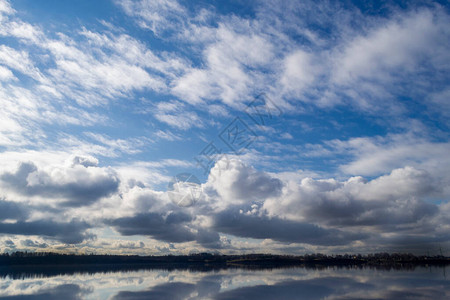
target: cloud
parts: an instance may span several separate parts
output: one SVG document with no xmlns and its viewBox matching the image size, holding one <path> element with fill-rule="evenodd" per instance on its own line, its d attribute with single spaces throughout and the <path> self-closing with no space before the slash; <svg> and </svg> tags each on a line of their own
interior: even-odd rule
<svg viewBox="0 0 450 300">
<path fill-rule="evenodd" d="M 412 5 L 405 9 L 389 5 L 382 15 L 369 15 L 353 6 L 339 3 L 280 1 L 254 3 L 251 14 L 239 15 L 207 7 L 166 0 L 117 1 L 117 6 L 141 28 L 121 27 L 101 20 L 95 25 L 54 28 L 25 22 L 26 14 L 17 14 L 8 2 L 0 1 L 0 35 L 7 43 L 0 46 L 0 97 L 3 109 L 0 118 L 0 144 L 7 152 L 1 153 L 0 190 L 0 217 L 2 230 L 28 236 L 37 233 L 31 227 L 41 228 L 44 240 L 63 241 L 63 234 L 49 229 L 52 224 L 70 227 L 72 242 L 86 239 L 89 226 L 100 232 L 109 226 L 117 230 L 116 239 L 134 235 L 151 238 L 159 249 L 168 248 L 167 242 L 184 244 L 177 250 L 187 252 L 193 248 L 254 249 L 232 236 L 258 240 L 270 239 L 270 249 L 317 249 L 330 245 L 335 249 L 368 249 L 372 246 L 386 247 L 403 243 L 417 249 L 419 243 L 448 242 L 449 161 L 446 128 L 449 65 L 448 60 L 449 16 L 445 7 Z M 176 147 L 182 139 L 192 139 L 191 130 L 209 131 L 217 119 L 242 109 L 243 105 L 264 90 L 285 112 L 288 121 L 304 113 L 305 122 L 295 122 L 288 134 L 285 125 L 261 128 L 277 137 L 313 144 L 291 145 L 254 143 L 259 148 L 240 156 L 254 167 L 235 159 L 217 161 L 203 187 L 206 194 L 192 209 L 178 210 L 154 187 L 170 181 L 167 170 L 174 167 L 191 168 L 194 163 L 174 158 L 144 160 L 162 154 L 144 147 L 154 142 L 143 136 L 122 136 L 127 129 L 137 130 L 150 124 L 154 139 L 168 141 Z M 316 135 L 314 124 L 308 125 L 308 134 L 303 135 L 306 122 L 327 119 L 334 127 L 341 115 L 356 116 L 357 123 L 370 116 L 371 130 L 342 130 L 342 136 L 329 140 L 325 130 Z M 306 158 L 314 170 L 285 172 Z M 69 216 L 88 221 L 88 225 L 68 225 L 62 221 Z M 121 241 L 110 245 L 129 246 L 129 251 L 143 251 L 139 245 Z M 153 31 L 145 42 L 138 36 L 142 28 Z M 32 247 L 49 241 L 36 242 L 31 238 L 22 245 Z M 166 130 L 167 126 L 183 131 L 183 135 Z M 204 113 L 214 117 L 212 123 L 204 120 Z M 270 173 L 257 170 L 258 165 L 271 169 Z M 100 163 L 98 155 L 107 159 Z M 321 167 L 330 172 L 318 172 Z"/>
<path fill-rule="evenodd" d="M 17 79 L 12 72 L 8 68 L 1 66 L 0 67 L 0 81 L 6 81 L 13 80 L 17 80 Z"/>
<path fill-rule="evenodd" d="M 314 55 L 301 50 L 298 50 L 287 55 L 284 60 L 284 68 L 282 78 L 279 80 L 283 88 L 283 92 L 291 97 L 294 97 L 302 99 L 302 91 L 314 82 L 316 76 L 320 74 L 322 66 L 317 62 L 313 61 L 317 59 Z"/>
<path fill-rule="evenodd" d="M 276 178 L 274 178 L 263 172 L 259 172 L 253 168 L 246 165 L 241 160 L 224 158 L 217 162 L 210 172 L 206 188 L 212 188 L 218 193 L 220 200 L 219 206 L 237 204 L 248 204 L 254 201 L 261 202 L 268 198 L 276 196 L 281 192 L 282 182 Z"/>
<path fill-rule="evenodd" d="M 15 243 L 12 241 L 10 240 L 6 240 L 2 243 L 4 243 L 5 247 L 15 249 L 16 247 Z"/>
<path fill-rule="evenodd" d="M 12 223 L 0 223 L 0 233 L 3 234 L 24 235 L 41 236 L 49 239 L 53 239 L 68 244 L 77 244 L 87 239 L 93 239 L 92 235 L 85 231 L 90 228 L 90 225 L 84 222 L 76 220 L 72 220 L 66 223 L 56 222 L 49 220 L 39 220 L 37 221 L 19 221 Z"/>
<path fill-rule="evenodd" d="M 154 134 L 158 137 L 164 140 L 172 141 L 176 141 L 181 140 L 183 139 L 179 136 L 175 134 L 168 130 L 165 131 L 159 130 Z"/>
<path fill-rule="evenodd" d="M 107 220 L 106 223 L 114 227 L 117 231 L 126 236 L 133 235 L 140 235 L 149 236 L 160 241 L 181 243 L 193 241 L 197 240 L 200 244 L 213 246 L 219 242 L 219 234 L 206 230 L 198 230 L 191 226 L 192 216 L 182 212 L 170 212 L 167 214 L 152 212 L 147 213 L 140 213 L 130 217 L 126 217 L 115 219 Z"/>
<path fill-rule="evenodd" d="M 133 92 L 151 90 L 161 92 L 167 88 L 167 83 L 182 72 L 186 64 L 185 60 L 168 52 L 156 53 L 149 49 L 146 44 L 118 30 L 102 30 L 97 32 L 82 28 L 63 33 L 47 34 L 38 27 L 20 20 L 19 15 L 15 15 L 8 2 L 4 2 L 2 10 L 11 15 L 1 19 L 0 35 L 17 40 L 18 44 L 4 45 L 0 46 L 0 78 L 5 84 L 0 84 L 0 95 L 4 101 L 4 113 L 0 121 L 3 126 L 0 133 L 0 144 L 8 146 L 34 144 L 39 137 L 41 142 L 50 138 L 41 129 L 47 125 L 55 126 L 73 124 L 84 126 L 104 123 L 107 119 L 104 113 L 94 109 L 98 106 L 103 105 L 114 99 L 130 96 Z M 25 80 L 22 76 L 29 76 L 32 80 Z M 19 112 L 16 107 L 23 107 Z"/>
<path fill-rule="evenodd" d="M 348 162 L 341 165 L 340 167 L 346 174 L 373 175 L 377 175 L 405 165 L 409 165 L 428 170 L 428 171 L 441 176 L 446 176 L 445 168 L 450 165 L 449 161 L 446 154 L 450 146 L 447 142 L 435 142 L 407 132 L 406 134 L 390 135 L 383 137 L 375 137 L 353 138 L 346 141 L 337 140 L 331 141 L 327 144 L 336 152 L 350 154 L 355 157 Z"/>
<path fill-rule="evenodd" d="M 446 62 L 449 58 L 448 52 L 442 40 L 447 40 L 450 35 L 447 24 L 449 16 L 438 7 L 432 10 L 428 9 L 412 10 L 406 13 L 394 14 L 394 17 L 383 22 L 377 22 L 373 26 L 353 39 L 347 40 L 331 54 L 332 59 L 332 75 L 330 79 L 330 85 L 336 85 L 334 94 L 342 93 L 354 101 L 359 108 L 366 111 L 376 111 L 380 109 L 390 116 L 396 115 L 408 111 L 408 107 L 396 99 L 399 95 L 410 97 L 419 103 L 424 103 L 423 97 L 437 87 L 432 82 L 444 78 L 449 66 Z M 424 68 L 428 69 L 426 77 L 423 76 Z"/>
<path fill-rule="evenodd" d="M 186 9 L 175 0 L 158 0 L 154 1 L 150 0 L 141 0 L 137 1 L 123 0 L 117 0 L 116 3 L 123 9 L 126 14 L 136 19 L 137 24 L 143 28 L 151 30 L 154 34 L 158 35 L 165 31 L 176 30 L 183 26 L 184 22 L 184 17 L 187 13 Z"/>
<path fill-rule="evenodd" d="M 214 216 L 214 223 L 213 228 L 220 232 L 230 234 L 234 236 L 261 239 L 270 239 L 283 242 L 292 243 L 304 243 L 314 245 L 345 245 L 357 240 L 362 240 L 366 238 L 365 234 L 356 234 L 346 233 L 336 229 L 326 229 L 310 223 L 299 222 L 281 219 L 277 217 L 258 216 L 232 210 L 221 212 Z"/>
<path fill-rule="evenodd" d="M 391 174 L 382 176 L 372 180 L 368 181 L 360 177 L 353 177 L 344 182 L 340 182 L 333 179 L 323 180 L 315 180 L 311 178 L 305 178 L 300 183 L 292 182 L 287 183 L 282 195 L 278 198 L 269 199 L 264 203 L 264 207 L 269 214 L 286 217 L 290 219 L 307 221 L 334 226 L 376 226 L 386 232 L 394 231 L 407 224 L 417 227 L 421 226 L 421 220 L 432 220 L 439 210 L 435 204 L 427 203 L 423 199 L 440 193 L 440 187 L 436 185 L 428 173 L 409 167 L 393 170 Z"/>
<path fill-rule="evenodd" d="M 121 249 L 139 249 L 144 248 L 145 245 L 142 241 L 138 243 L 130 242 L 129 242 L 125 244 L 119 243 L 119 245 L 117 247 Z"/>
<path fill-rule="evenodd" d="M 29 208 L 27 208 L 23 205 L 22 204 L 11 201 L 1 200 L 0 198 L 0 221 L 2 221 L 8 219 L 20 220 L 25 219 L 28 217 L 29 213 Z"/>
<path fill-rule="evenodd" d="M 72 160 L 72 166 L 79 165 L 81 165 L 87 168 L 88 167 L 95 167 L 98 165 L 99 161 L 95 157 L 89 156 L 74 156 Z"/>
<path fill-rule="evenodd" d="M 214 30 L 215 41 L 204 46 L 203 57 L 205 64 L 205 68 L 193 68 L 184 75 L 175 81 L 172 93 L 187 102 L 194 105 L 213 100 L 220 99 L 227 105 L 234 107 L 246 100 L 251 99 L 252 94 L 256 87 L 264 86 L 265 80 L 260 69 L 266 67 L 274 57 L 272 42 L 264 35 L 244 21 L 233 19 L 219 24 L 218 28 Z"/>
<path fill-rule="evenodd" d="M 108 152 L 111 152 L 111 155 L 116 155 L 115 152 L 120 152 L 128 154 L 135 154 L 141 152 L 140 148 L 145 145 L 148 140 L 146 137 L 135 138 L 123 139 L 111 139 L 109 136 L 91 132 L 85 132 L 84 135 L 88 137 L 92 140 L 96 142 L 97 146 L 99 144 L 104 145 L 104 147 L 108 149 Z"/>
<path fill-rule="evenodd" d="M 25 162 L 20 164 L 15 173 L 5 172 L 0 175 L 0 180 L 7 189 L 12 189 L 18 193 L 28 196 L 35 196 L 55 198 L 62 198 L 61 205 L 73 207 L 77 207 L 91 204 L 103 197 L 109 196 L 117 191 L 120 182 L 116 174 L 112 169 L 93 167 L 87 167 L 78 164 L 68 168 L 54 167 L 48 172 L 43 170 L 39 170 L 37 166 L 30 162 Z"/>
<path fill-rule="evenodd" d="M 193 241 L 195 238 L 194 234 L 186 227 L 186 223 L 192 220 L 190 216 L 186 214 L 180 213 L 169 214 L 167 217 L 156 213 L 145 213 L 131 217 L 127 217 L 111 220 L 110 223 L 117 231 L 124 235 L 148 235 L 153 237 L 156 239 L 171 242 L 184 242 Z"/>
<path fill-rule="evenodd" d="M 136 51 L 146 51 L 140 43 L 128 36 L 115 36 L 111 37 L 84 31 L 83 36 L 87 39 L 87 43 L 79 43 L 79 48 L 74 46 L 74 41 L 49 40 L 46 44 L 40 45 L 46 50 L 50 51 L 55 61 L 56 67 L 48 70 L 52 78 L 58 79 L 56 88 L 82 105 L 89 106 L 102 104 L 107 98 L 122 97 L 132 90 L 142 90 L 147 88 L 153 90 L 161 90 L 166 85 L 159 75 L 151 75 L 145 70 L 143 65 L 132 56 L 133 51 L 126 54 L 127 45 L 136 47 Z M 149 56 L 141 52 L 134 55 Z M 106 41 L 98 42 L 102 37 Z M 111 50 L 113 54 L 107 54 Z M 148 49 L 146 53 L 151 54 Z"/>
<path fill-rule="evenodd" d="M 4 1 L 2 0 L 0 3 L 0 13 L 8 15 L 8 14 L 12 14 L 14 11 L 11 6 L 9 2 L 8 1 Z"/>
<path fill-rule="evenodd" d="M 450 32 L 447 27 L 448 18 L 439 11 L 421 10 L 402 15 L 374 29 L 370 30 L 367 34 L 359 36 L 347 44 L 340 57 L 336 62 L 335 74 L 333 76 L 334 81 L 338 83 L 352 82 L 356 79 L 375 79 L 384 82 L 392 82 L 392 78 L 389 78 L 390 71 L 401 68 L 403 73 L 414 71 L 423 61 L 417 58 L 422 56 L 439 68 L 437 64 L 449 54 L 444 52 L 443 44 L 438 41 L 442 37 L 448 36 Z"/>
<path fill-rule="evenodd" d="M 155 118 L 160 121 L 178 129 L 187 130 L 193 127 L 204 127 L 203 122 L 201 118 L 193 111 L 189 111 L 184 103 L 177 101 L 172 101 L 170 102 L 161 102 L 156 105 L 156 109 L 154 113 Z"/>
<path fill-rule="evenodd" d="M 46 243 L 41 243 L 28 239 L 21 241 L 21 246 L 25 247 L 36 248 L 48 248 L 48 244 Z"/>
<path fill-rule="evenodd" d="M 20 72 L 31 77 L 36 80 L 43 80 L 42 76 L 38 68 L 35 67 L 34 64 L 30 58 L 28 53 L 24 51 L 18 51 L 10 47 L 1 44 L 0 49 L 0 63 L 12 69 Z"/>
<path fill-rule="evenodd" d="M 283 176 L 278 179 L 276 173 L 267 174 L 258 172 L 239 161 L 226 162 L 221 159 L 212 170 L 205 191 L 209 195 L 205 205 L 215 212 L 204 210 L 209 216 L 212 228 L 219 232 L 241 237 L 273 240 L 292 243 L 304 243 L 312 245 L 350 245 L 355 241 L 364 242 L 381 241 L 383 234 L 390 233 L 397 237 L 408 236 L 411 241 L 420 241 L 424 230 L 431 237 L 428 242 L 446 239 L 437 229 L 433 229 L 435 222 L 439 222 L 440 213 L 444 207 L 430 202 L 429 199 L 442 197 L 444 183 L 437 182 L 429 172 L 409 167 L 395 169 L 389 174 L 380 176 L 369 181 L 361 177 L 352 177 L 345 181 L 339 181 L 335 179 L 316 179 L 305 177 L 299 179 Z M 386 246 L 392 241 L 384 240 Z M 258 193 L 260 188 L 265 189 L 262 193 Z"/>
</svg>

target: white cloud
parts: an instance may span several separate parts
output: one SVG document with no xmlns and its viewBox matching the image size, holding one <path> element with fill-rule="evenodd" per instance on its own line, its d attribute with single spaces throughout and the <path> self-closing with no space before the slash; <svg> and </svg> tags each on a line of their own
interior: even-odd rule
<svg viewBox="0 0 450 300">
<path fill-rule="evenodd" d="M 79 102 L 80 104 L 88 106 L 101 104 L 114 97 L 122 97 L 132 90 L 138 90 L 147 89 L 160 90 L 164 88 L 165 84 L 159 75 L 150 75 L 143 67 L 137 63 L 135 57 L 127 58 L 131 55 L 132 51 L 128 52 L 127 45 L 133 45 L 132 42 L 137 42 L 129 38 L 118 37 L 112 41 L 106 36 L 101 36 L 106 40 L 103 44 L 94 39 L 93 34 L 88 36 L 89 40 L 99 43 L 98 47 L 93 47 L 89 44 L 81 45 L 80 49 L 73 46 L 74 41 L 50 41 L 42 46 L 48 49 L 55 58 L 56 67 L 48 70 L 55 82 L 56 89 Z M 107 54 L 107 51 L 113 51 L 114 55 Z M 95 38 L 100 38 L 96 34 Z"/>
<path fill-rule="evenodd" d="M 390 74 L 392 70 L 401 70 L 403 74 L 417 70 L 418 66 L 422 61 L 421 56 L 433 63 L 439 62 L 448 55 L 439 41 L 442 37 L 448 36 L 450 32 L 447 27 L 448 17 L 444 15 L 427 10 L 423 10 L 402 16 L 398 19 L 379 26 L 365 35 L 357 37 L 346 45 L 341 55 L 336 61 L 333 80 L 340 84 L 351 83 L 358 79 L 375 79 L 384 82 L 391 81 Z"/>
<path fill-rule="evenodd" d="M 123 0 L 117 0 L 116 3 L 122 7 L 126 14 L 136 18 L 139 26 L 150 30 L 157 34 L 170 29 L 174 30 L 183 26 L 184 21 L 183 17 L 187 14 L 186 9 L 175 0 L 141 0 L 137 1 Z"/>
<path fill-rule="evenodd" d="M 17 51 L 10 47 L 4 45 L 0 45 L 0 63 L 31 77 L 38 81 L 43 80 L 42 76 L 39 70 L 35 67 L 33 62 L 31 61 L 27 52 L 23 51 Z"/>
<path fill-rule="evenodd" d="M 17 169 L 12 172 L 3 172 L 0 176 L 3 189 L 26 197 L 53 198 L 60 199 L 61 206 L 80 206 L 89 205 L 103 197 L 106 197 L 116 192 L 119 184 L 119 180 L 115 172 L 111 169 L 88 166 L 77 164 L 67 167 L 52 166 L 38 168 L 33 162 L 21 162 Z"/>
<path fill-rule="evenodd" d="M 283 139 L 287 139 L 289 140 L 293 139 L 293 137 L 290 133 L 286 132 L 284 133 L 282 133 L 280 137 Z"/>
<path fill-rule="evenodd" d="M 275 196 L 280 193 L 283 184 L 278 179 L 270 177 L 267 173 L 259 172 L 252 168 L 247 166 L 237 159 L 231 159 L 223 158 L 217 162 L 210 172 L 206 188 L 212 188 L 219 196 L 219 200 L 215 204 L 222 208 L 225 208 L 231 205 L 250 204 L 254 201 L 263 202 L 266 198 Z"/>
<path fill-rule="evenodd" d="M 398 100 L 398 96 L 409 97 L 420 103 L 424 103 L 424 99 L 428 93 L 436 88 L 433 82 L 437 80 L 442 80 L 442 74 L 448 73 L 449 67 L 448 61 L 450 57 L 445 44 L 441 41 L 447 40 L 450 35 L 448 28 L 449 16 L 438 7 L 432 10 L 421 9 L 395 15 L 390 19 L 376 21 L 374 26 L 370 26 L 360 34 L 353 38 L 347 38 L 330 53 L 331 63 L 328 67 L 332 70 L 329 84 L 327 89 L 332 98 L 344 95 L 361 109 L 367 112 L 375 112 L 382 111 L 388 116 L 400 115 L 408 111 L 408 107 Z"/>
<path fill-rule="evenodd" d="M 216 216 L 212 215 L 213 222 L 219 231 L 243 237 L 268 238 L 284 241 L 300 242 L 315 244 L 323 244 L 322 237 L 328 240 L 329 244 L 340 243 L 345 240 L 344 244 L 350 245 L 352 240 L 359 240 L 364 245 L 373 241 L 380 241 L 383 235 L 389 233 L 393 236 L 408 236 L 408 238 L 420 240 L 424 229 L 432 240 L 442 238 L 441 230 L 431 229 L 440 216 L 440 210 L 444 207 L 429 202 L 430 199 L 443 197 L 445 183 L 436 181 L 430 173 L 410 167 L 395 169 L 390 174 L 381 176 L 372 180 L 367 180 L 361 177 L 352 177 L 344 181 L 333 179 L 315 179 L 303 176 L 297 179 L 293 176 L 281 177 L 284 181 L 279 181 L 276 173 L 265 174 L 234 160 L 226 164 L 222 159 L 211 171 L 206 190 L 210 198 L 206 203 L 220 209 Z M 287 229 L 317 233 L 316 240 L 305 233 L 295 236 L 280 233 Z M 385 246 L 389 247 L 389 240 L 384 240 Z M 275 189 L 270 188 L 277 182 Z M 330 234 L 337 239 L 330 239 Z"/>
<path fill-rule="evenodd" d="M 141 152 L 141 148 L 146 144 L 147 140 L 145 137 L 124 139 L 111 139 L 109 136 L 91 132 L 85 132 L 84 135 L 88 137 L 92 140 L 97 144 L 101 144 L 105 145 L 110 153 L 120 152 L 128 154 L 135 154 Z"/>
<path fill-rule="evenodd" d="M 1 0 L 0 3 L 0 13 L 9 15 L 7 14 L 12 14 L 14 11 L 11 6 L 9 2 L 10 1 L 5 0 Z"/>
<path fill-rule="evenodd" d="M 293 96 L 305 100 L 302 96 L 302 91 L 315 81 L 317 75 L 321 72 L 322 66 L 313 60 L 317 59 L 314 55 L 301 50 L 298 50 L 286 56 L 284 60 L 284 70 L 280 82 L 282 86 L 283 92 L 292 97 Z"/>
<path fill-rule="evenodd" d="M 237 106 L 244 101 L 251 99 L 256 88 L 264 86 L 265 80 L 263 74 L 257 69 L 268 67 L 274 58 L 274 47 L 271 41 L 252 26 L 240 20 L 232 19 L 227 22 L 221 23 L 214 33 L 216 39 L 204 46 L 203 56 L 206 66 L 205 68 L 193 68 L 175 82 L 172 92 L 181 99 L 193 104 L 219 99 L 229 106 Z"/>
<path fill-rule="evenodd" d="M 6 81 L 13 80 L 17 80 L 17 79 L 11 71 L 11 70 L 3 66 L 0 66 L 0 81 Z"/>
<path fill-rule="evenodd" d="M 270 238 L 278 241 L 316 245 L 343 245 L 356 248 L 352 241 L 359 240 L 360 246 L 368 247 L 372 242 L 389 247 L 390 240 L 383 240 L 382 236 L 388 233 L 392 236 L 402 235 L 412 239 L 418 238 L 423 230 L 427 231 L 431 241 L 442 238 L 442 233 L 432 227 L 435 222 L 446 224 L 444 211 L 445 205 L 432 204 L 426 200 L 445 196 L 444 182 L 437 181 L 429 172 L 411 167 L 395 169 L 389 174 L 370 180 L 355 176 L 343 181 L 333 179 L 313 179 L 306 173 L 287 174 L 261 172 L 234 158 L 229 160 L 222 159 L 216 163 L 204 187 L 207 196 L 193 207 L 180 209 L 169 200 L 164 192 L 155 191 L 151 186 L 161 180 L 171 179 L 159 172 L 169 166 L 189 167 L 191 163 L 177 160 L 165 160 L 157 162 L 137 162 L 132 165 L 124 164 L 113 169 L 98 167 L 98 161 L 95 157 L 83 155 L 64 156 L 63 153 L 46 155 L 31 152 L 27 154 L 8 154 L 9 161 L 21 162 L 34 158 L 35 163 L 23 163 L 19 169 L 13 162 L 5 165 L 1 178 L 3 184 L 1 190 L 2 196 L 20 203 L 33 199 L 33 205 L 54 205 L 55 212 L 47 211 L 47 217 L 59 218 L 62 210 L 70 212 L 70 216 L 95 223 L 88 226 L 101 226 L 101 219 L 124 235 L 146 235 L 164 241 L 198 243 L 206 247 L 227 247 L 223 242 L 218 243 L 218 232 L 242 237 L 260 239 Z M 48 224 L 39 221 L 43 215 L 33 206 L 26 210 L 34 217 L 33 223 L 39 228 L 47 228 Z M 88 227 L 68 225 L 75 234 L 69 242 L 78 242 L 85 238 L 79 234 Z M 19 217 L 22 213 L 6 202 L 8 209 Z M 6 232 L 15 232 L 20 235 L 21 230 L 10 227 L 1 227 Z M 24 235 L 36 234 L 25 230 Z M 25 224 L 17 223 L 18 228 Z"/>
<path fill-rule="evenodd" d="M 203 123 L 199 116 L 193 111 L 190 111 L 185 108 L 187 107 L 184 103 L 177 101 L 172 101 L 170 102 L 161 102 L 156 105 L 156 109 L 154 113 L 155 118 L 160 121 L 178 129 L 187 130 L 193 127 L 204 127 Z"/>
<path fill-rule="evenodd" d="M 447 154 L 450 148 L 450 144 L 445 142 L 434 142 L 409 134 L 401 134 L 397 135 L 389 135 L 385 137 L 363 138 L 355 138 L 345 141 L 334 140 L 330 142 L 330 145 L 339 152 L 353 155 L 355 157 L 349 162 L 344 164 L 340 167 L 346 174 L 375 175 L 387 172 L 395 168 L 409 165 L 421 168 L 440 176 L 446 176 L 446 169 L 450 165 L 450 161 Z"/>
<path fill-rule="evenodd" d="M 160 138 L 164 140 L 172 141 L 176 141 L 181 140 L 183 139 L 179 136 L 175 134 L 168 130 L 165 131 L 159 130 L 155 132 L 155 135 Z"/>
</svg>

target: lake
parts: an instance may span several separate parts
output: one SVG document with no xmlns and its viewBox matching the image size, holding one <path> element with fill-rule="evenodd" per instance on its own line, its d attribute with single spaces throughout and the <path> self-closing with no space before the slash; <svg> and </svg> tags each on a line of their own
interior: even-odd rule
<svg viewBox="0 0 450 300">
<path fill-rule="evenodd" d="M 60 270 L 56 273 L 47 271 L 2 273 L 0 280 L 0 299 L 56 299 L 60 300 L 81 299 L 203 299 L 373 299 L 450 299 L 450 280 L 447 274 L 448 268 L 440 267 L 420 267 L 405 269 L 393 269 L 346 267 L 325 267 L 323 268 L 286 268 L 265 270 L 229 269 L 202 271 L 176 270 L 142 270 L 111 272 L 65 272 Z"/>
</svg>

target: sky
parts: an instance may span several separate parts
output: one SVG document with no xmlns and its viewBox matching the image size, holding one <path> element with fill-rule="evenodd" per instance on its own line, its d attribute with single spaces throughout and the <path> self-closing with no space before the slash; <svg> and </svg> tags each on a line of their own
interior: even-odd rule
<svg viewBox="0 0 450 300">
<path fill-rule="evenodd" d="M 255 253 L 301 254 L 314 252 L 331 253 L 410 252 L 417 254 L 450 254 L 450 6 L 444 1 L 359 2 L 355 1 L 214 1 L 134 0 L 62 1 L 0 0 L 0 252 L 39 251 L 152 255 L 209 252 L 226 254 Z"/>
</svg>

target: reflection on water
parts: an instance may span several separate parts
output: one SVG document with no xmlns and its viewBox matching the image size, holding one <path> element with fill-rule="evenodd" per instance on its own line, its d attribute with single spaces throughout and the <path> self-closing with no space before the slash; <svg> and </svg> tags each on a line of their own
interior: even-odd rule
<svg viewBox="0 0 450 300">
<path fill-rule="evenodd" d="M 358 269 L 332 268 L 334 267 L 319 269 L 294 268 L 286 269 L 258 270 L 233 269 L 204 271 L 174 270 L 135 270 L 115 272 L 69 272 L 64 275 L 57 275 L 40 273 L 36 276 L 28 276 L 4 275 L 0 279 L 0 299 L 145 299 L 297 299 L 450 299 L 450 280 L 445 274 L 446 269 L 442 267 L 408 269 L 402 270 Z"/>
</svg>

